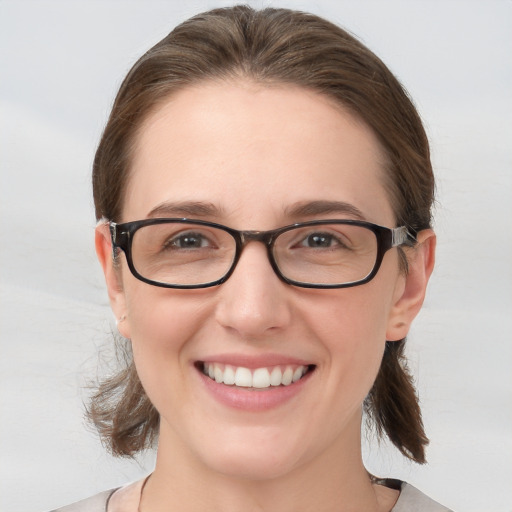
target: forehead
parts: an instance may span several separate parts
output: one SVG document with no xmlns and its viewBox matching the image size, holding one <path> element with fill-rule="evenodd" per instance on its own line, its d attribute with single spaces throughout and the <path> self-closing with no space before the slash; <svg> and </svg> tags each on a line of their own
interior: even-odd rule
<svg viewBox="0 0 512 512">
<path fill-rule="evenodd" d="M 360 209 L 369 221 L 392 224 L 393 214 L 383 184 L 384 154 L 373 132 L 353 115 L 323 95 L 294 86 L 263 86 L 247 81 L 205 83 L 184 89 L 171 96 L 150 114 L 142 125 L 136 138 L 123 215 L 125 221 L 144 217 L 159 204 L 171 202 L 199 202 L 213 204 L 230 225 L 243 224 L 243 229 L 262 229 L 280 221 L 293 204 L 311 201 L 344 201 Z"/>
</svg>

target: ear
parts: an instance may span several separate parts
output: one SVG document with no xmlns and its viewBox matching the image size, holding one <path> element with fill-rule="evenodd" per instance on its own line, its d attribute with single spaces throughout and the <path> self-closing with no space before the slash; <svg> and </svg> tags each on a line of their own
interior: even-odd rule
<svg viewBox="0 0 512 512">
<path fill-rule="evenodd" d="M 114 264 L 109 226 L 107 222 L 100 222 L 95 229 L 95 244 L 97 256 L 103 270 L 104 274 L 111 307 L 116 319 L 117 328 L 122 336 L 126 338 L 130 338 L 129 322 L 125 321 L 127 317 L 127 309 L 124 291 L 122 286 L 121 277 L 121 269 Z"/>
<path fill-rule="evenodd" d="M 396 341 L 404 338 L 408 333 L 412 322 L 418 313 L 424 301 L 427 285 L 435 263 L 436 236 L 430 228 L 418 233 L 418 244 L 415 248 L 407 249 L 408 270 L 407 275 L 403 276 L 402 285 L 396 287 L 393 306 L 389 316 L 386 334 L 386 341 Z"/>
</svg>

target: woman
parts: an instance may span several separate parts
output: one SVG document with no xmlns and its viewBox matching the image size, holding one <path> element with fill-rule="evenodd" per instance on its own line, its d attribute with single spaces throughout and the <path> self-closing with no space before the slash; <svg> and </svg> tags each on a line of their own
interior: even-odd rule
<svg viewBox="0 0 512 512">
<path fill-rule="evenodd" d="M 376 56 L 343 30 L 315 16 L 285 10 L 238 8 L 214 10 L 183 23 L 139 60 L 123 82 L 95 157 L 93 179 L 97 219 L 96 246 L 120 334 L 131 341 L 133 364 L 100 386 L 89 413 L 114 454 L 129 456 L 158 441 L 156 469 L 148 478 L 115 491 L 109 491 L 63 510 L 153 511 L 164 510 L 367 511 L 446 510 L 406 483 L 375 478 L 366 471 L 361 458 L 361 424 L 363 409 L 404 455 L 417 463 L 425 462 L 426 437 L 415 392 L 403 360 L 404 342 L 412 321 L 420 309 L 434 262 L 435 236 L 429 225 L 434 186 L 427 139 L 416 111 L 399 83 Z"/>
</svg>

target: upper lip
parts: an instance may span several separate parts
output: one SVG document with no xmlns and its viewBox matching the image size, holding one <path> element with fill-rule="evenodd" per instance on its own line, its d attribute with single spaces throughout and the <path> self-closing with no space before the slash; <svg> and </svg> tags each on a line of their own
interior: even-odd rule
<svg viewBox="0 0 512 512">
<path fill-rule="evenodd" d="M 311 360 L 307 360 L 291 356 L 275 354 L 269 354 L 255 355 L 251 356 L 242 354 L 236 354 L 224 353 L 222 354 L 216 354 L 197 361 L 195 362 L 206 363 L 216 363 L 251 369 L 266 367 L 290 365 L 304 366 L 308 366 L 313 364 Z"/>
</svg>

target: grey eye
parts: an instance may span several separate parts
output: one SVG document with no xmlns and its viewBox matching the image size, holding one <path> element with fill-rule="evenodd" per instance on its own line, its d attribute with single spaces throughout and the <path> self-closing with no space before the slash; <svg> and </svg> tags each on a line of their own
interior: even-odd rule
<svg viewBox="0 0 512 512">
<path fill-rule="evenodd" d="M 200 233 L 188 232 L 190 233 L 183 233 L 169 241 L 168 246 L 180 249 L 193 249 L 207 247 L 211 245 L 209 241 L 205 236 Z"/>
<path fill-rule="evenodd" d="M 334 245 L 339 245 L 339 240 L 331 234 L 325 233 L 313 233 L 304 238 L 300 245 L 307 247 L 314 248 L 324 248 L 331 247 Z"/>
</svg>

